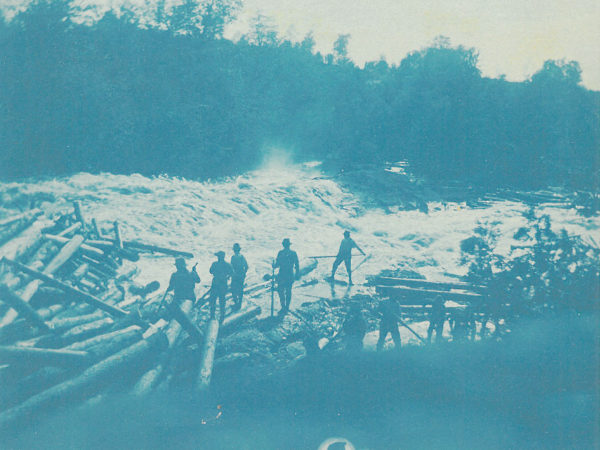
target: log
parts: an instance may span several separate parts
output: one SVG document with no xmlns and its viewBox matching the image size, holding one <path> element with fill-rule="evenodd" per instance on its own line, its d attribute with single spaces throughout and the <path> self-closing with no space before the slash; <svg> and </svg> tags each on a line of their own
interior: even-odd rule
<svg viewBox="0 0 600 450">
<path fill-rule="evenodd" d="M 25 273 L 43 281 L 51 286 L 59 288 L 77 298 L 82 300 L 91 305 L 97 308 L 105 311 L 115 316 L 127 316 L 128 312 L 104 302 L 92 295 L 84 292 L 74 287 L 60 281 L 51 276 L 35 270 L 17 262 L 3 257 L 2 261 Z"/>
<path fill-rule="evenodd" d="M 311 272 L 317 267 L 318 263 L 316 259 L 312 259 L 309 263 L 304 265 L 300 267 L 299 274 L 299 279 L 305 276 Z M 272 279 L 272 274 L 266 274 L 263 276 L 263 280 L 267 281 Z"/>
<path fill-rule="evenodd" d="M 36 221 L 37 217 L 36 215 L 29 217 L 22 221 L 13 223 L 1 230 L 0 239 L 0 244 L 4 244 L 17 236 L 29 227 L 32 223 Z"/>
<path fill-rule="evenodd" d="M 49 328 L 56 332 L 62 332 L 71 328 L 84 324 L 96 321 L 104 317 L 104 313 L 102 311 L 98 311 L 91 314 L 82 315 L 73 317 L 61 318 L 53 319 L 52 321 L 46 322 Z"/>
<path fill-rule="evenodd" d="M 80 203 L 78 201 L 74 201 L 73 203 L 74 207 L 74 212 L 76 219 L 76 220 L 82 224 L 82 226 L 85 226 L 85 221 L 83 215 L 81 211 Z"/>
<path fill-rule="evenodd" d="M 444 291 L 438 290 L 413 288 L 402 286 L 376 286 L 376 291 L 381 295 L 396 298 L 402 300 L 407 300 L 404 304 L 430 304 L 437 295 L 441 295 L 446 300 L 450 300 L 468 302 L 478 302 L 483 300 L 483 295 L 471 292 L 466 292 Z"/>
<path fill-rule="evenodd" d="M 82 226 L 81 222 L 75 222 L 75 223 L 61 231 L 57 236 L 61 237 L 65 237 L 78 230 L 82 227 Z"/>
<path fill-rule="evenodd" d="M 206 328 L 206 338 L 203 346 L 198 379 L 197 385 L 199 390 L 202 391 L 206 390 L 210 385 L 215 356 L 216 347 L 219 331 L 219 322 L 215 319 L 210 319 Z"/>
<path fill-rule="evenodd" d="M 475 285 L 469 283 L 459 282 L 440 282 L 417 279 L 412 279 L 392 277 L 387 277 L 377 276 L 371 278 L 370 281 L 374 284 L 384 286 L 396 286 L 400 285 L 419 288 L 428 288 L 445 290 L 458 289 L 474 291 L 478 293 L 482 293 L 486 290 L 485 286 Z"/>
<path fill-rule="evenodd" d="M 238 326 L 244 322 L 261 314 L 261 307 L 253 305 L 228 316 L 224 320 L 221 326 L 220 333 L 223 335 L 230 332 Z"/>
<path fill-rule="evenodd" d="M 33 224 L 22 232 L 15 238 L 1 246 L 0 247 L 0 256 L 6 257 L 10 259 L 19 260 L 25 259 L 33 254 L 39 247 L 42 241 L 42 229 L 46 227 L 51 222 L 47 219 L 42 218 L 38 218 Z"/>
<path fill-rule="evenodd" d="M 192 322 L 188 316 L 175 302 L 167 303 L 167 307 L 173 319 L 177 320 L 186 332 L 197 342 L 201 345 L 203 341 L 203 335 L 199 328 Z"/>
<path fill-rule="evenodd" d="M 123 241 L 124 248 L 130 248 L 138 250 L 145 250 L 154 253 L 160 253 L 169 255 L 174 256 L 181 256 L 185 258 L 193 258 L 193 254 L 188 252 L 167 248 L 154 245 L 145 244 L 137 241 Z"/>
<path fill-rule="evenodd" d="M 39 209 L 33 209 L 20 214 L 19 214 L 0 220 L 0 227 L 7 226 L 19 221 L 24 220 L 29 220 L 35 218 L 44 213 Z"/>
<path fill-rule="evenodd" d="M 89 264 L 88 263 L 84 263 L 78 266 L 76 270 L 72 273 L 71 278 L 76 282 L 82 279 L 86 274 L 89 268 Z"/>
<path fill-rule="evenodd" d="M 105 252 L 99 248 L 92 246 L 86 242 L 80 246 L 81 250 L 90 255 L 96 257 L 105 257 Z M 65 237 L 44 233 L 43 237 L 49 240 L 59 243 L 66 243 L 69 239 Z"/>
<path fill-rule="evenodd" d="M 15 364 L 48 366 L 61 367 L 65 366 L 69 367 L 86 365 L 91 362 L 89 353 L 84 351 L 62 350 L 47 349 L 31 347 L 7 346 L 0 346 L 0 362 L 4 363 Z"/>
<path fill-rule="evenodd" d="M 136 325 L 131 326 L 108 333 L 89 338 L 85 340 L 76 342 L 62 348 L 62 350 L 83 351 L 88 352 L 93 360 L 101 360 L 134 343 L 142 339 L 142 330 L 140 326 Z"/>
<path fill-rule="evenodd" d="M 8 304 L 20 315 L 36 327 L 43 331 L 49 331 L 48 327 L 44 321 L 32 307 L 21 297 L 13 292 L 7 287 L 4 285 L 0 284 L 0 299 Z"/>
<path fill-rule="evenodd" d="M 0 429 L 5 429 L 27 419 L 31 419 L 33 415 L 49 408 L 67 404 L 95 395 L 110 383 L 121 379 L 121 375 L 129 371 L 133 368 L 139 368 L 147 357 L 156 352 L 160 352 L 166 345 L 164 334 L 160 332 L 155 332 L 140 341 L 97 363 L 87 369 L 78 376 L 48 389 L 30 398 L 21 404 L 0 413 Z"/>
<path fill-rule="evenodd" d="M 45 268 L 42 273 L 45 275 L 50 275 L 57 271 L 62 265 L 66 263 L 82 244 L 83 240 L 83 236 L 77 235 L 71 239 L 67 239 L 66 243 L 57 254 L 52 259 Z M 38 289 L 41 284 L 40 279 L 34 279 L 26 286 L 20 298 L 25 302 L 29 302 Z M 0 327 L 4 326 L 14 321 L 17 316 L 17 311 L 14 309 L 10 309 L 0 321 Z"/>
<path fill-rule="evenodd" d="M 91 222 L 92 230 L 93 234 L 97 237 L 96 238 L 100 239 L 101 235 L 98 227 L 97 222 L 95 218 L 92 218 Z"/>
<path fill-rule="evenodd" d="M 115 221 L 114 224 L 115 242 L 115 246 L 120 249 L 123 249 L 123 244 L 119 228 L 119 224 L 118 221 Z"/>
<path fill-rule="evenodd" d="M 90 338 L 91 337 L 96 336 L 111 328 L 114 324 L 114 319 L 107 317 L 76 326 L 64 332 L 60 337 L 61 342 L 62 340 L 63 345 Z"/>
<path fill-rule="evenodd" d="M 157 365 L 144 374 L 136 384 L 133 389 L 134 394 L 140 396 L 148 393 L 157 386 L 171 356 L 171 352 L 167 351 L 163 355 Z M 168 350 L 172 350 L 182 330 L 182 326 L 177 320 L 173 319 L 169 323 L 165 331 L 165 335 L 168 343 Z M 191 313 L 193 307 L 193 303 L 191 300 L 187 300 L 182 303 L 180 308 L 183 313 L 187 315 Z"/>
</svg>

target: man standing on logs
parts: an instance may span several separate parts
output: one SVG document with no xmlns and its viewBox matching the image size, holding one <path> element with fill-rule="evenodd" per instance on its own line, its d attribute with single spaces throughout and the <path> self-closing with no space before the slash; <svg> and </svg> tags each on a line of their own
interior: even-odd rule
<svg viewBox="0 0 600 450">
<path fill-rule="evenodd" d="M 396 351 L 401 349 L 401 339 L 398 327 L 398 320 L 400 316 L 400 307 L 396 300 L 397 299 L 390 298 L 381 302 L 379 309 L 382 315 L 380 326 L 379 338 L 377 344 L 377 351 L 382 350 L 386 340 L 388 333 L 390 333 L 394 342 Z"/>
<path fill-rule="evenodd" d="M 290 249 L 291 243 L 288 237 L 282 240 L 283 249 L 279 251 L 276 259 L 273 264 L 273 268 L 279 268 L 277 276 L 277 289 L 280 300 L 281 307 L 280 314 L 284 314 L 288 312 L 290 307 L 292 296 L 292 287 L 295 279 L 299 278 L 299 260 L 296 252 Z"/>
<path fill-rule="evenodd" d="M 363 342 L 367 327 L 367 324 L 362 313 L 359 303 L 353 303 L 350 308 L 348 315 L 343 323 L 342 330 L 345 336 L 346 348 L 347 351 L 353 353 L 363 351 Z"/>
<path fill-rule="evenodd" d="M 233 274 L 233 270 L 230 264 L 225 261 L 225 254 L 222 250 L 215 253 L 217 257 L 217 261 L 213 262 L 210 268 L 210 272 L 213 276 L 209 300 L 210 304 L 210 309 L 211 319 L 215 319 L 216 307 L 216 301 L 219 300 L 219 320 L 222 324 L 225 316 L 226 298 L 228 287 L 228 281 Z"/>
<path fill-rule="evenodd" d="M 241 247 L 237 242 L 233 246 L 234 255 L 232 255 L 230 264 L 231 264 L 233 271 L 231 282 L 231 289 L 234 306 L 233 308 L 235 312 L 241 309 L 245 278 L 248 267 L 247 261 L 241 253 Z"/>
<path fill-rule="evenodd" d="M 366 255 L 363 251 L 355 242 L 350 236 L 350 231 L 344 231 L 344 237 L 340 245 L 338 253 L 335 260 L 333 264 L 331 275 L 331 281 L 333 284 L 335 274 L 340 264 L 344 261 L 348 276 L 348 284 L 352 286 L 351 263 L 352 251 L 354 248 L 358 249 L 361 254 Z"/>
<path fill-rule="evenodd" d="M 176 271 L 171 276 L 167 292 L 173 291 L 174 293 L 173 299 L 176 304 L 184 300 L 190 300 L 195 301 L 195 285 L 201 281 L 196 269 L 197 264 L 193 266 L 191 271 L 187 270 L 184 258 L 178 257 L 175 261 Z"/>
<path fill-rule="evenodd" d="M 428 334 L 427 338 L 430 343 L 432 341 L 433 333 L 436 332 L 436 342 L 442 340 L 443 329 L 446 318 L 446 314 L 444 301 L 441 295 L 437 295 L 432 303 L 430 312 Z"/>
</svg>

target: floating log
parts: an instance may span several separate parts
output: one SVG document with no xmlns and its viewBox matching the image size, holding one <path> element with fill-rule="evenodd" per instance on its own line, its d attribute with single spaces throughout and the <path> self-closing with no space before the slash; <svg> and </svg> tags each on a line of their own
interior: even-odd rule
<svg viewBox="0 0 600 450">
<path fill-rule="evenodd" d="M 71 277 L 75 282 L 81 280 L 86 274 L 89 268 L 89 264 L 88 263 L 84 263 L 78 266 L 76 270 L 72 273 Z"/>
<path fill-rule="evenodd" d="M 82 236 L 78 235 L 67 241 L 65 245 L 61 249 L 52 259 L 42 273 L 45 275 L 50 275 L 57 271 L 60 267 L 66 263 L 82 244 L 83 240 Z M 41 284 L 40 279 L 36 279 L 28 283 L 20 297 L 25 303 L 29 302 L 38 289 Z M 1 327 L 10 323 L 17 317 L 17 311 L 14 309 L 10 309 L 0 321 L 0 327 Z"/>
<path fill-rule="evenodd" d="M 75 223 L 61 231 L 57 236 L 61 237 L 65 237 L 78 230 L 82 227 L 82 223 L 80 222 L 75 222 Z"/>
<path fill-rule="evenodd" d="M 36 365 L 60 367 L 65 366 L 71 367 L 74 366 L 81 366 L 90 363 L 90 355 L 86 352 L 82 351 L 64 350 L 46 349 L 31 347 L 5 346 L 0 346 L 0 362 L 12 364 Z"/>
<path fill-rule="evenodd" d="M 43 319 L 38 314 L 25 300 L 5 286 L 0 284 L 0 299 L 8 304 L 19 314 L 35 326 L 44 331 L 50 331 Z"/>
<path fill-rule="evenodd" d="M 208 389 L 211 379 L 215 356 L 216 347 L 219 330 L 219 322 L 215 318 L 208 321 L 206 329 L 206 338 L 203 346 L 198 381 L 198 389 L 202 391 Z"/>
<path fill-rule="evenodd" d="M 74 287 L 60 281 L 51 276 L 35 270 L 15 261 L 3 257 L 2 261 L 25 273 L 41 280 L 50 285 L 61 289 L 77 298 L 82 300 L 91 305 L 97 308 L 105 311 L 115 316 L 127 316 L 128 312 L 104 302 L 92 295 L 84 292 Z"/>
<path fill-rule="evenodd" d="M 99 248 L 92 246 L 86 242 L 80 246 L 81 250 L 90 255 L 97 257 L 105 257 L 105 252 Z M 65 237 L 44 233 L 43 237 L 49 240 L 59 243 L 66 243 L 69 239 Z"/>
<path fill-rule="evenodd" d="M 133 389 L 134 394 L 139 395 L 144 395 L 148 393 L 157 386 L 171 355 L 169 351 L 168 351 L 163 354 L 159 363 L 154 367 L 144 374 L 136 384 Z M 169 324 L 165 330 L 165 335 L 167 339 L 169 350 L 173 348 L 182 330 L 182 325 L 176 320 L 174 319 L 169 322 Z M 193 303 L 191 300 L 187 300 L 182 303 L 180 308 L 183 313 L 187 315 L 191 313 L 193 307 Z"/>
<path fill-rule="evenodd" d="M 445 300 L 450 300 L 472 302 L 476 302 L 480 301 L 484 298 L 481 294 L 470 292 L 443 291 L 439 290 L 413 288 L 402 286 L 376 286 L 376 290 L 380 295 L 407 300 L 405 304 L 428 304 L 439 295 Z"/>
<path fill-rule="evenodd" d="M 486 290 L 485 286 L 475 285 L 469 283 L 459 282 L 445 282 L 431 281 L 419 279 L 413 279 L 390 277 L 377 276 L 371 278 L 370 281 L 374 284 L 384 286 L 395 286 L 402 285 L 410 287 L 425 288 L 429 288 L 445 290 L 458 289 L 474 291 L 478 293 L 482 293 Z"/>
<path fill-rule="evenodd" d="M 150 355 L 156 352 L 160 352 L 166 345 L 166 340 L 162 332 L 155 332 L 149 336 L 88 368 L 78 376 L 48 389 L 30 398 L 19 405 L 0 413 L 0 429 L 5 429 L 21 420 L 25 420 L 49 407 L 55 407 L 66 404 L 95 395 L 110 383 L 121 379 L 121 375 L 132 368 L 143 367 L 141 363 Z"/>
<path fill-rule="evenodd" d="M 92 231 L 95 236 L 99 239 L 100 239 L 101 235 L 98 227 L 97 222 L 95 218 L 92 218 L 91 223 L 92 227 Z"/>
<path fill-rule="evenodd" d="M 35 214 L 33 215 L 29 215 L 24 218 L 24 220 L 19 221 L 15 221 L 5 227 L 1 227 L 0 244 L 8 242 L 15 237 L 25 230 L 34 222 L 35 222 L 39 214 Z"/>
</svg>

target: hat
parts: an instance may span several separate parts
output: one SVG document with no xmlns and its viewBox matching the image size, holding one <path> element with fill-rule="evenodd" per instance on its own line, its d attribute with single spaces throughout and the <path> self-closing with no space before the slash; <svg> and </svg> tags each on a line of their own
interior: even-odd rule
<svg viewBox="0 0 600 450">
<path fill-rule="evenodd" d="M 282 242 L 282 245 L 285 247 L 289 247 L 291 244 L 291 242 L 289 238 L 284 238 Z"/>
<path fill-rule="evenodd" d="M 240 243 L 234 243 L 233 246 L 233 250 L 240 250 L 241 248 L 242 247 L 238 244 Z"/>
<path fill-rule="evenodd" d="M 180 267 L 185 267 L 186 265 L 185 259 L 183 257 L 179 257 L 175 259 L 175 266 L 179 268 Z"/>
<path fill-rule="evenodd" d="M 221 251 L 217 251 L 214 255 L 218 257 L 225 257 L 225 252 Z"/>
<path fill-rule="evenodd" d="M 350 235 L 350 231 L 346 230 L 347 231 L 343 231 L 345 232 L 343 233 L 345 237 L 349 237 Z"/>
</svg>

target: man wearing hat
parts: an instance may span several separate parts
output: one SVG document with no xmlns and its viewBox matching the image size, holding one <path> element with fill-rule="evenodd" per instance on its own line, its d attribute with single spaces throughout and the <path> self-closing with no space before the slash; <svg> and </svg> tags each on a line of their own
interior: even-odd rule
<svg viewBox="0 0 600 450">
<path fill-rule="evenodd" d="M 289 238 L 285 238 L 282 242 L 283 249 L 279 251 L 276 259 L 273 264 L 273 268 L 279 268 L 277 276 L 277 289 L 281 305 L 281 309 L 280 313 L 284 314 L 289 311 L 292 295 L 292 286 L 295 279 L 299 277 L 299 260 L 296 252 L 290 249 L 291 243 Z"/>
<path fill-rule="evenodd" d="M 225 254 L 222 250 L 215 253 L 217 257 L 217 261 L 213 262 L 210 268 L 210 272 L 213 276 L 209 300 L 210 304 L 210 309 L 211 319 L 215 319 L 216 307 L 216 300 L 219 299 L 220 312 L 218 321 L 223 322 L 225 314 L 226 297 L 228 286 L 228 279 L 232 276 L 233 272 L 231 265 L 225 261 Z"/>
<path fill-rule="evenodd" d="M 335 281 L 334 280 L 334 276 L 340 264 L 344 261 L 348 276 L 348 280 L 349 286 L 353 284 L 352 280 L 351 271 L 351 261 L 352 251 L 354 248 L 358 249 L 361 254 L 366 255 L 362 250 L 355 242 L 350 236 L 350 231 L 344 231 L 344 237 L 340 245 L 338 253 L 335 260 L 333 264 L 331 276 L 331 282 Z"/>
<path fill-rule="evenodd" d="M 248 266 L 246 259 L 241 253 L 241 247 L 237 242 L 233 246 L 234 253 L 231 258 L 230 263 L 233 270 L 233 273 L 231 281 L 231 290 L 234 303 L 234 310 L 240 310 L 242 305 L 242 301 L 245 279 Z"/>
<path fill-rule="evenodd" d="M 174 272 L 171 276 L 167 292 L 174 291 L 173 299 L 177 304 L 183 300 L 190 300 L 195 301 L 195 284 L 200 283 L 200 278 L 196 270 L 196 265 L 194 265 L 191 271 L 187 270 L 184 258 L 178 257 L 175 261 L 176 272 Z"/>
</svg>

